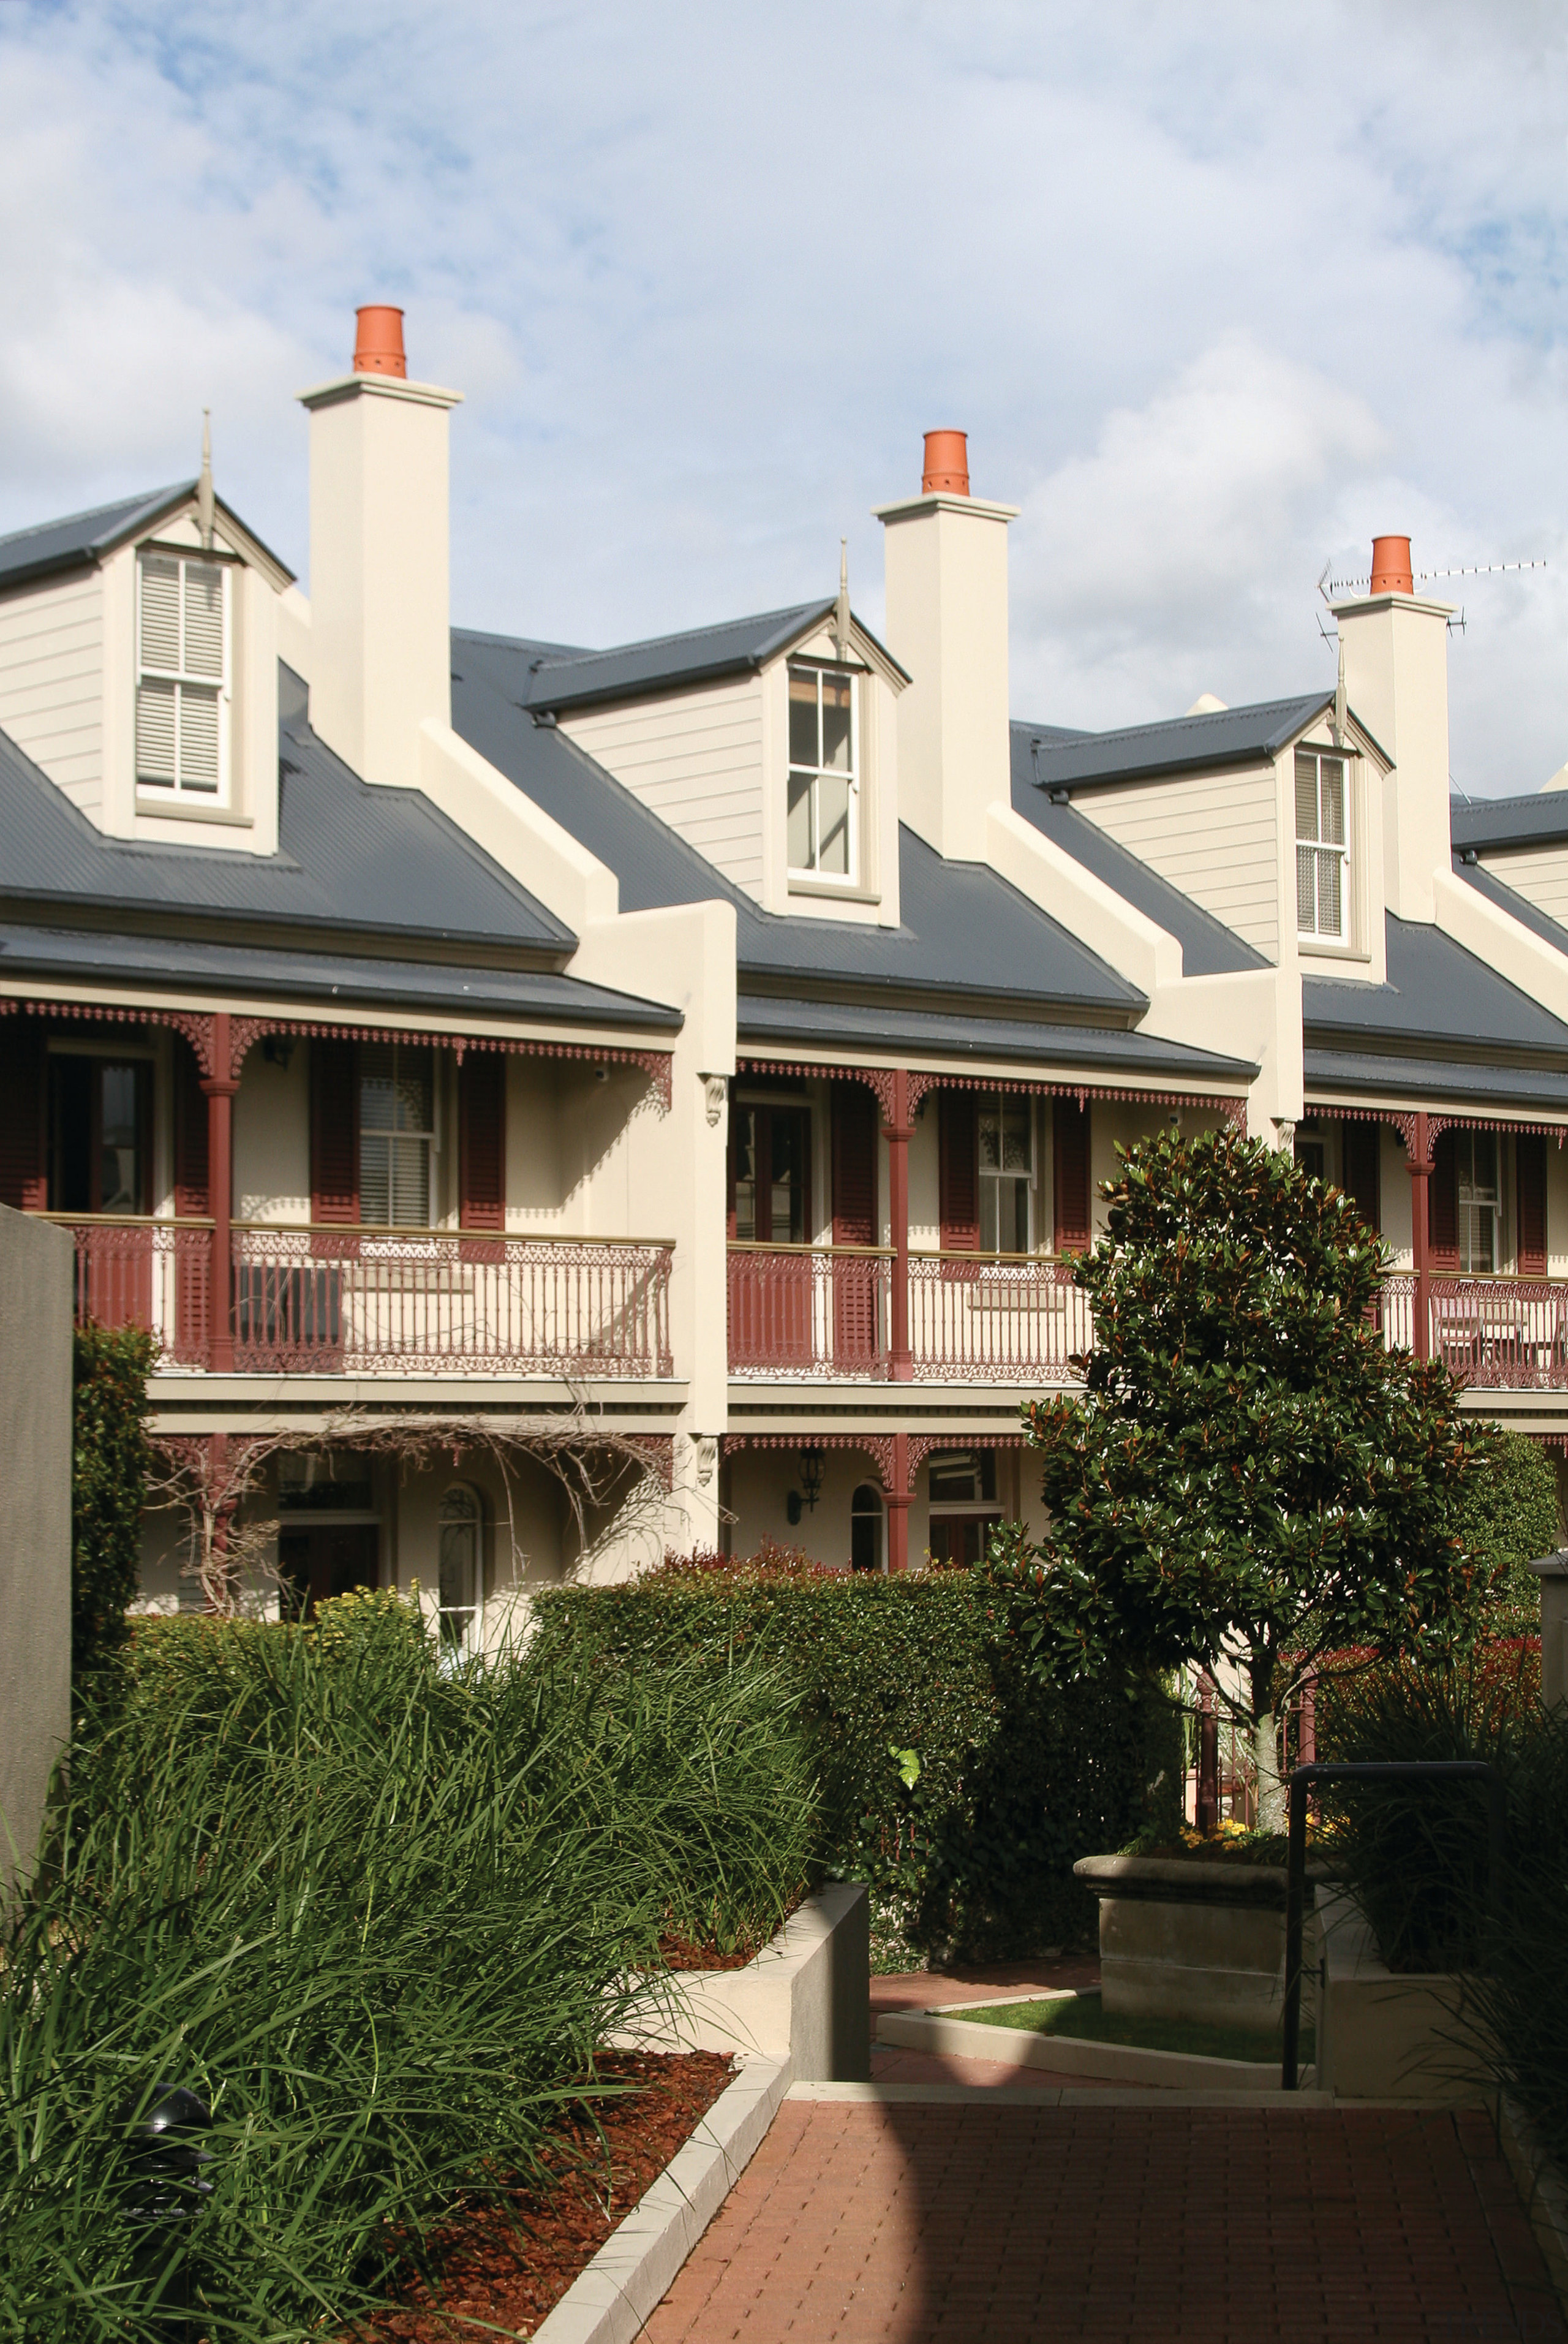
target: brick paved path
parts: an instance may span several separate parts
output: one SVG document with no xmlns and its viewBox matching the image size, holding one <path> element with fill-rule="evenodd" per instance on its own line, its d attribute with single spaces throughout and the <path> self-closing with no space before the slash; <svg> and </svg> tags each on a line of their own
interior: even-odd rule
<svg viewBox="0 0 1568 2344">
<path fill-rule="evenodd" d="M 1260 2344 L 1416 2338 L 1453 2344 L 1563 2339 L 1566 2332 L 1512 2180 L 1481 2112 L 1160 2107 L 1159 2104 L 1063 2107 L 890 2105 L 792 2099 L 644 2332 L 648 2344 L 1022 2344 L 1022 2339 L 1094 2337 L 1145 2344 Z"/>
</svg>

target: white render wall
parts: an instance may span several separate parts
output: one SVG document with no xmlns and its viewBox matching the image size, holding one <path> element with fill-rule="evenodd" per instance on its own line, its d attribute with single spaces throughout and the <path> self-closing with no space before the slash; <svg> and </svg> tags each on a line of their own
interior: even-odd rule
<svg viewBox="0 0 1568 2344">
<path fill-rule="evenodd" d="M 1255 768 L 1086 789 L 1073 793 L 1073 806 L 1271 960 L 1279 960 L 1281 945 L 1277 877 L 1279 842 L 1276 771 L 1273 763 Z"/>
<path fill-rule="evenodd" d="M 632 704 L 563 715 L 558 727 L 729 878 L 760 900 L 763 889 L 764 773 L 762 678 L 750 676 Z"/>
<path fill-rule="evenodd" d="M 22 591 L 0 601 L 0 727 L 91 819 L 98 817 L 103 792 L 104 614 L 101 574 L 95 570 Z"/>
</svg>

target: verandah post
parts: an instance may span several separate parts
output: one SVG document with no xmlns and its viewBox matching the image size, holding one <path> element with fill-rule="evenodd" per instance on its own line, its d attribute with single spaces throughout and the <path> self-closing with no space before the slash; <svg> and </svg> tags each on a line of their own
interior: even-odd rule
<svg viewBox="0 0 1568 2344">
<path fill-rule="evenodd" d="M 909 1327 L 909 1144 L 911 1135 L 907 1070 L 901 1068 L 892 1071 L 892 1117 L 883 1127 L 889 1145 L 889 1185 L 890 1235 L 895 1257 L 890 1307 L 890 1379 L 912 1380 L 912 1361 Z"/>
<path fill-rule="evenodd" d="M 1426 1360 L 1431 1353 L 1429 1288 L 1429 1186 L 1432 1167 L 1427 1116 L 1422 1112 L 1415 1114 L 1413 1136 L 1409 1151 L 1409 1167 L 1412 1183 L 1412 1252 L 1415 1277 L 1413 1346 L 1416 1358 Z"/>
<path fill-rule="evenodd" d="M 221 1010 L 213 1018 L 212 1072 L 202 1077 L 201 1087 L 207 1099 L 209 1207 L 213 1222 L 211 1278 L 211 1365 L 216 1372 L 232 1371 L 235 1364 L 232 1312 L 232 1105 L 239 1085 L 232 1067 L 231 1015 Z"/>
<path fill-rule="evenodd" d="M 889 1573 L 904 1572 L 909 1569 L 909 1515 L 910 1501 L 909 1479 L 908 1434 L 900 1432 L 893 1434 L 892 1483 L 888 1491 Z"/>
</svg>

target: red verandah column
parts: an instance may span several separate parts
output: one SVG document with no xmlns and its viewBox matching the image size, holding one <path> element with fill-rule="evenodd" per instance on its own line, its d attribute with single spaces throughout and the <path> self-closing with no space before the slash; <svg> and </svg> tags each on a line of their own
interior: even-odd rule
<svg viewBox="0 0 1568 2344">
<path fill-rule="evenodd" d="M 212 1074 L 202 1077 L 201 1087 L 208 1102 L 208 1157 L 209 1208 L 214 1224 L 211 1285 L 212 1368 L 216 1373 L 234 1370 L 234 1346 L 231 1303 L 232 1274 L 232 1103 L 239 1086 L 232 1068 L 231 1014 L 220 1011 L 214 1015 Z"/>
<path fill-rule="evenodd" d="M 891 1297 L 890 1379 L 895 1380 L 912 1380 L 912 1363 L 909 1327 L 909 1143 L 911 1136 L 908 1071 L 900 1068 L 892 1072 L 892 1104 L 890 1118 L 882 1127 L 889 1145 L 889 1189 L 890 1232 L 895 1258 Z M 903 1536 L 907 1561 L 907 1491 L 902 1500 L 905 1513 L 895 1516 L 890 1505 L 890 1554 L 896 1537 Z"/>
<path fill-rule="evenodd" d="M 893 1460 L 891 1482 L 887 1494 L 889 1539 L 889 1570 L 890 1573 L 907 1571 L 909 1565 L 909 1515 L 910 1501 L 907 1433 L 900 1432 L 893 1434 Z"/>
<path fill-rule="evenodd" d="M 1427 1115 L 1418 1112 L 1413 1118 L 1413 1132 L 1407 1147 L 1412 1185 L 1412 1252 L 1415 1278 L 1413 1343 L 1415 1357 L 1424 1359 L 1430 1356 L 1429 1260 L 1429 1187 L 1432 1167 Z"/>
</svg>

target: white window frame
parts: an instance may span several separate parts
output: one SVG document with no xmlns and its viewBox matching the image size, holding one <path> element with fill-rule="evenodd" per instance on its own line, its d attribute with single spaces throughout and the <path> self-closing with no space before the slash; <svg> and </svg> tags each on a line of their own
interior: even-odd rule
<svg viewBox="0 0 1568 2344">
<path fill-rule="evenodd" d="M 227 812 L 231 797 L 232 672 L 233 605 L 232 563 L 215 560 L 210 555 L 151 545 L 138 551 L 136 567 L 136 677 L 138 702 L 144 679 L 174 684 L 176 691 L 175 724 L 176 777 L 171 784 L 143 779 L 136 753 L 136 722 L 133 709 L 133 759 L 138 767 L 135 776 L 138 808 L 151 812 L 160 805 L 203 806 Z M 166 669 L 149 665 L 144 659 L 143 601 L 146 563 L 149 561 L 174 561 L 179 569 L 176 600 L 183 641 L 186 569 L 191 566 L 216 571 L 220 581 L 222 657 L 219 679 L 188 672 L 182 668 Z M 184 783 L 179 775 L 178 693 L 184 688 L 216 692 L 218 778 L 216 791 Z"/>
<path fill-rule="evenodd" d="M 1302 940 L 1345 945 L 1351 939 L 1351 836 L 1352 822 L 1354 762 L 1349 752 L 1299 743 L 1292 761 L 1292 801 L 1295 854 L 1297 935 Z M 1342 842 L 1322 841 L 1322 765 L 1325 758 L 1340 765 L 1342 775 Z M 1331 858 L 1338 859 L 1340 921 L 1337 930 L 1325 927 L 1317 916 L 1321 897 L 1319 876 L 1322 861 Z M 1317 836 L 1302 839 L 1297 803 L 1300 760 L 1311 758 L 1314 768 L 1314 816 Z M 1302 916 L 1302 854 L 1313 856 L 1313 924 L 1304 924 Z"/>
<path fill-rule="evenodd" d="M 481 1493 L 469 1482 L 452 1482 L 442 1495 L 437 1512 L 437 1646 L 441 1664 L 451 1668 L 476 1657 L 483 1648 L 485 1600 L 484 1590 L 486 1513 Z M 447 1531 L 472 1532 L 472 1600 L 467 1605 L 448 1605 L 443 1599 L 442 1569 Z"/>
<path fill-rule="evenodd" d="M 977 1168 L 980 1257 L 1007 1259 L 1013 1252 L 997 1246 L 988 1247 L 985 1237 L 987 1216 L 985 1207 L 986 1183 L 990 1183 L 992 1197 L 992 1225 L 1000 1236 L 1000 1190 L 1003 1182 L 1025 1187 L 1027 1241 L 1022 1250 L 1026 1257 L 1035 1252 L 1037 1209 L 1037 1118 L 1032 1098 L 1026 1093 L 1020 1109 L 1017 1093 L 980 1093 L 977 1111 Z M 979 1124 L 989 1110 L 998 1114 L 1000 1137 L 1003 1132 L 1010 1106 L 1015 1114 L 1021 1112 L 1028 1135 L 1028 1166 L 1024 1171 L 1009 1170 L 1002 1167 L 988 1167 L 984 1162 Z"/>
<path fill-rule="evenodd" d="M 1455 1133 L 1455 1179 L 1456 1238 L 1461 1275 L 1495 1276 L 1500 1273 L 1503 1252 L 1504 1175 L 1502 1137 L 1499 1133 L 1462 1128 Z M 1474 1168 L 1478 1143 L 1491 1141 L 1493 1179 L 1490 1190 L 1475 1182 Z M 1483 1248 L 1475 1241 L 1483 1224 L 1490 1221 L 1490 1260 L 1478 1259 Z M 1462 1154 L 1468 1157 L 1468 1178 L 1460 1159 Z"/>
<path fill-rule="evenodd" d="M 859 678 L 854 671 L 835 665 L 832 662 L 805 658 L 786 662 L 786 859 L 789 875 L 827 886 L 857 887 L 860 884 L 860 819 L 859 798 L 860 751 L 860 708 Z M 817 677 L 819 746 L 821 739 L 821 679 L 827 675 L 844 679 L 849 685 L 849 768 L 847 775 L 835 767 L 797 765 L 789 750 L 789 687 L 794 676 L 810 673 Z M 819 783 L 824 779 L 848 783 L 848 869 L 841 873 L 824 870 L 820 864 Z M 812 864 L 799 866 L 789 860 L 789 785 L 799 774 L 810 775 L 809 799 Z"/>
<path fill-rule="evenodd" d="M 427 1219 L 421 1223 L 365 1224 L 396 1230 L 434 1228 L 440 1225 L 438 1186 L 442 1103 L 441 1053 L 432 1045 L 395 1036 L 383 1042 L 361 1043 L 354 1076 L 358 1086 L 358 1177 L 363 1215 L 366 1184 L 366 1141 L 380 1141 L 387 1144 L 387 1207 L 392 1211 L 397 1185 L 395 1172 L 396 1152 L 399 1147 L 424 1149 L 426 1174 Z M 425 1130 L 403 1130 L 395 1126 L 385 1127 L 366 1124 L 363 1112 L 364 1086 L 367 1076 L 363 1053 L 366 1048 L 387 1047 L 392 1054 L 392 1084 L 396 1096 L 399 1053 L 405 1050 L 428 1056 L 430 1062 L 431 1123 Z"/>
</svg>

